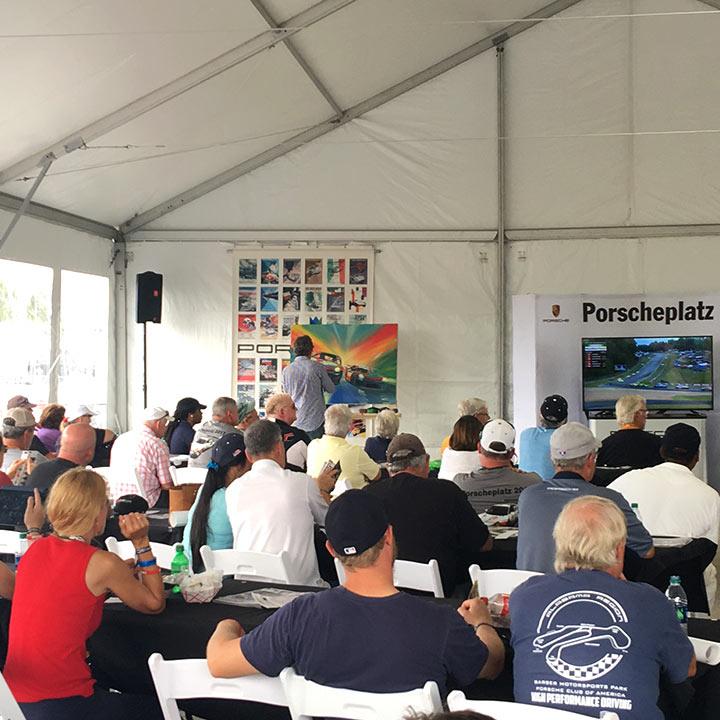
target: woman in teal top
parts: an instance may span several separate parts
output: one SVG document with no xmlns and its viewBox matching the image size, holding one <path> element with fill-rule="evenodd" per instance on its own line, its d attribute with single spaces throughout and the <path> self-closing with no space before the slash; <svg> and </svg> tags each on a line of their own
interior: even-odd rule
<svg viewBox="0 0 720 720">
<path fill-rule="evenodd" d="M 205 481 L 188 515 L 188 522 L 183 533 L 183 545 L 190 549 L 194 571 L 201 569 L 200 548 L 207 543 L 213 550 L 233 548 L 233 532 L 227 513 L 225 497 L 225 490 L 232 482 L 250 469 L 250 464 L 246 456 L 243 436 L 237 433 L 228 433 L 220 438 L 213 447 Z"/>
</svg>

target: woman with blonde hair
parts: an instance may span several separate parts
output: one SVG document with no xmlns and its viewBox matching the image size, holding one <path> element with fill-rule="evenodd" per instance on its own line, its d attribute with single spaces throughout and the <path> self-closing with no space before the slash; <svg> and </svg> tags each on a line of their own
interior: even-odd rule
<svg viewBox="0 0 720 720">
<path fill-rule="evenodd" d="M 91 545 L 93 539 L 103 532 L 109 509 L 104 478 L 92 471 L 76 468 L 61 475 L 50 490 L 46 512 L 54 531 L 52 535 L 35 540 L 22 558 L 17 571 L 10 624 L 8 656 L 3 675 L 28 720 L 77 720 L 101 717 L 105 720 L 148 720 L 162 717 L 155 699 L 108 692 L 95 686 L 86 659 L 86 641 L 100 625 L 104 601 L 108 592 L 112 592 L 128 606 L 140 612 L 151 614 L 162 612 L 166 604 L 160 570 L 149 546 L 147 518 L 137 512 L 119 517 L 120 532 L 135 545 L 139 578 L 120 557 Z"/>
</svg>

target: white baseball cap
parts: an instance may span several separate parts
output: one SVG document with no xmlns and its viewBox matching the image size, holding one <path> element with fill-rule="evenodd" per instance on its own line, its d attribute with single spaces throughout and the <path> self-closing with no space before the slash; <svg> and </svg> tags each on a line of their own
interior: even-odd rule
<svg viewBox="0 0 720 720">
<path fill-rule="evenodd" d="M 488 453 L 502 455 L 513 449 L 515 440 L 515 431 L 512 425 L 503 419 L 495 419 L 487 423 L 483 428 L 480 440 L 481 447 Z"/>
<path fill-rule="evenodd" d="M 65 417 L 68 421 L 73 421 L 81 417 L 86 416 L 96 416 L 97 412 L 92 411 L 87 405 L 82 404 L 78 405 L 72 406 L 66 410 Z"/>
<path fill-rule="evenodd" d="M 169 416 L 169 412 L 165 409 L 159 406 L 151 407 L 145 409 L 143 415 L 143 419 L 146 421 L 154 421 L 159 420 L 165 417 Z"/>
<path fill-rule="evenodd" d="M 570 460 L 586 456 L 600 448 L 600 444 L 588 427 L 576 422 L 570 422 L 554 431 L 550 439 L 551 460 Z"/>
</svg>

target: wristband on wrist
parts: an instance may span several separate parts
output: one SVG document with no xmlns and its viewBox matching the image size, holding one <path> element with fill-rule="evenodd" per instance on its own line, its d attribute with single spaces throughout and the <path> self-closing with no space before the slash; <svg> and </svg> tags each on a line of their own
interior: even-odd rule
<svg viewBox="0 0 720 720">
<path fill-rule="evenodd" d="M 157 565 L 157 560 L 154 558 L 151 559 L 142 561 L 138 561 L 135 565 L 140 568 L 145 568 L 155 566 Z"/>
<path fill-rule="evenodd" d="M 490 623 L 485 622 L 482 622 L 472 625 L 473 631 L 477 631 L 478 628 L 482 626 L 486 626 L 490 627 L 494 629 L 494 626 Z"/>
<path fill-rule="evenodd" d="M 27 533 L 28 535 L 32 534 L 41 535 L 42 533 L 41 529 L 37 527 L 31 527 L 27 529 Z"/>
<path fill-rule="evenodd" d="M 135 554 L 138 555 L 144 554 L 152 551 L 151 547 L 149 545 L 147 546 L 135 549 Z"/>
<path fill-rule="evenodd" d="M 146 575 L 157 575 L 161 573 L 161 569 L 157 566 L 151 569 L 141 569 L 141 574 Z"/>
</svg>

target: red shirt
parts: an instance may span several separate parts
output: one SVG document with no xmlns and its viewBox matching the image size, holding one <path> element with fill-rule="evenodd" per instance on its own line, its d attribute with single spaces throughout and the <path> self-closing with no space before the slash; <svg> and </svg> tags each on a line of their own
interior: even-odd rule
<svg viewBox="0 0 720 720">
<path fill-rule="evenodd" d="M 92 695 L 94 682 L 86 661 L 86 641 L 98 627 L 101 621 L 105 595 L 95 596 L 87 588 L 85 574 L 91 556 L 98 549 L 79 541 L 63 541 L 53 535 L 33 542 L 23 557 L 18 568 L 12 605 L 7 659 L 3 674 L 17 702 L 35 702 L 39 700 Z"/>
</svg>

